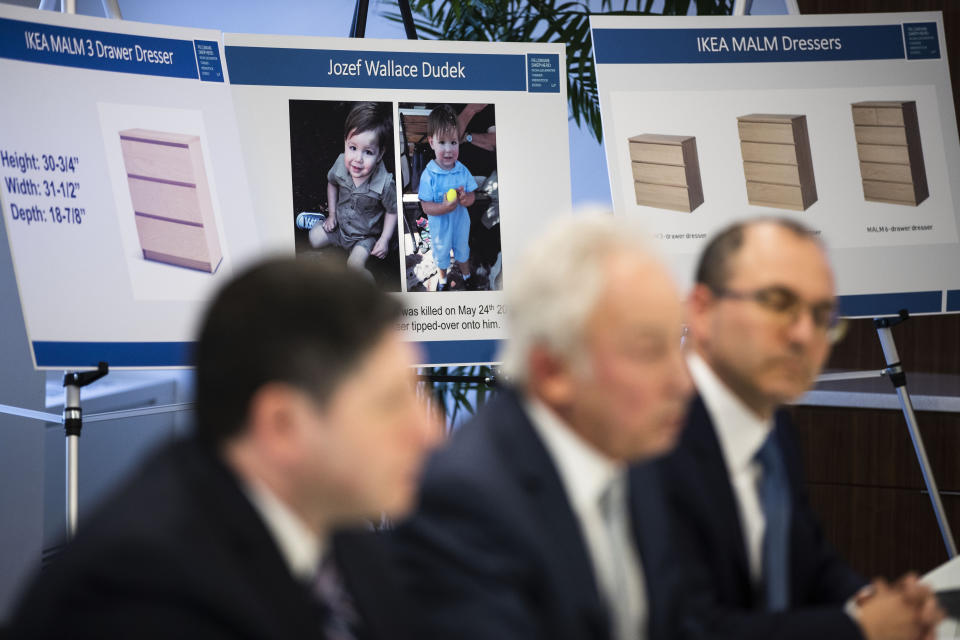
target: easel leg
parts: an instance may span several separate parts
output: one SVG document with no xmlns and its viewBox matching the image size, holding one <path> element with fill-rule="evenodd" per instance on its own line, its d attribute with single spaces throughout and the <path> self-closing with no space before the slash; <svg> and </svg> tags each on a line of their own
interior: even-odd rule
<svg viewBox="0 0 960 640">
<path fill-rule="evenodd" d="M 902 368 L 890 327 L 903 321 L 908 317 L 904 311 L 899 318 L 874 318 L 875 323 L 887 365 L 885 372 L 890 378 L 898 396 L 912 442 L 937 521 L 949 558 L 954 558 L 957 554 L 954 538 L 944 510 L 941 498 L 926 452 L 911 399 L 906 388 L 906 377 Z"/>
</svg>

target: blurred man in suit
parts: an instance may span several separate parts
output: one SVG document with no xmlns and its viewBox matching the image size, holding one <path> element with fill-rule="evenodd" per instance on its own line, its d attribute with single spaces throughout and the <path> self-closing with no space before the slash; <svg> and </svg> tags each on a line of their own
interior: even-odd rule
<svg viewBox="0 0 960 640">
<path fill-rule="evenodd" d="M 675 452 L 664 460 L 665 484 L 686 544 L 685 552 L 706 586 L 698 595 L 697 614 L 687 625 L 706 637 L 745 640 L 921 638 L 939 619 L 940 613 L 930 591 L 909 577 L 892 587 L 879 580 L 862 592 L 865 582 L 844 563 L 824 539 L 818 521 L 808 505 L 793 428 L 781 405 L 799 398 L 814 382 L 840 329 L 832 270 L 820 241 L 807 228 L 788 219 L 759 219 L 732 225 L 710 240 L 701 257 L 689 303 L 689 366 L 698 394 L 692 402 L 686 429 Z"/>
<path fill-rule="evenodd" d="M 428 462 L 417 513 L 395 533 L 410 592 L 418 599 L 422 638 L 565 640 L 666 638 L 676 626 L 675 567 L 668 556 L 669 534 L 655 468 L 630 465 L 668 451 L 677 439 L 691 387 L 680 352 L 682 308 L 670 274 L 644 247 L 644 238 L 613 216 L 573 216 L 536 242 L 520 267 L 510 274 L 508 321 L 510 336 L 502 361 L 511 387 L 501 391 Z"/>
<path fill-rule="evenodd" d="M 13 618 L 13 637 L 74 638 L 406 638 L 405 607 L 374 534 L 352 529 L 369 529 L 366 520 L 401 516 L 411 508 L 423 456 L 438 434 L 415 396 L 411 348 L 394 327 L 399 305 L 354 273 L 316 261 L 274 260 L 251 268 L 224 287 L 208 310 L 196 348 L 196 430 L 193 436 L 161 449 L 87 521 L 82 522 L 76 539 L 37 578 Z"/>
</svg>

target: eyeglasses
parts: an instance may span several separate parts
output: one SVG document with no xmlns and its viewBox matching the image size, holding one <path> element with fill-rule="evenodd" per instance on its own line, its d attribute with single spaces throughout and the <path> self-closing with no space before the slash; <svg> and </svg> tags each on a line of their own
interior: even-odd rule
<svg viewBox="0 0 960 640">
<path fill-rule="evenodd" d="M 837 342 L 845 335 L 847 322 L 839 317 L 837 303 L 833 300 L 810 303 L 804 300 L 791 289 L 781 286 L 771 286 L 751 291 L 737 291 L 726 289 L 713 290 L 713 294 L 720 298 L 752 301 L 775 316 L 786 325 L 795 323 L 804 311 L 809 311 L 814 326 L 827 337 L 831 343 Z"/>
</svg>

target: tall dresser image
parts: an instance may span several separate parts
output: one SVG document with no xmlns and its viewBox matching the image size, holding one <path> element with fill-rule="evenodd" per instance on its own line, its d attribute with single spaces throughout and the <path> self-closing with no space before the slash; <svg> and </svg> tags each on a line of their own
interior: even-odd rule
<svg viewBox="0 0 960 640">
<path fill-rule="evenodd" d="M 748 200 L 751 205 L 797 210 L 805 210 L 818 200 L 813 170 L 812 159 L 805 115 L 784 114 L 750 114 L 737 118 Z"/>
<path fill-rule="evenodd" d="M 695 136 L 651 134 L 641 134 L 628 139 L 637 204 L 686 212 L 690 212 L 704 202 Z"/>
<path fill-rule="evenodd" d="M 219 266 L 222 256 L 199 136 L 142 129 L 127 129 L 119 132 L 127 179 L 141 248 L 146 259 L 213 273 Z"/>
<path fill-rule="evenodd" d="M 865 101 L 851 104 L 864 196 L 865 200 L 869 201 L 916 206 L 929 196 L 915 101 Z"/>
</svg>

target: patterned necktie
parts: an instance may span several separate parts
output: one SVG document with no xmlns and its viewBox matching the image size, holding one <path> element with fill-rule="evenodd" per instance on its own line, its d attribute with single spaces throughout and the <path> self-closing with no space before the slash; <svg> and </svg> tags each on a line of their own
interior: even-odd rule
<svg viewBox="0 0 960 640">
<path fill-rule="evenodd" d="M 325 609 L 325 614 L 323 628 L 323 640 L 356 640 L 360 619 L 350 594 L 345 587 L 331 554 L 326 554 L 321 562 L 314 584 L 314 593 Z"/>
<path fill-rule="evenodd" d="M 599 503 L 610 553 L 610 562 L 606 572 L 606 586 L 608 605 L 611 616 L 612 638 L 619 640 L 635 639 L 641 637 L 631 598 L 641 597 L 631 583 L 627 571 L 626 563 L 630 557 L 628 548 L 632 543 L 630 539 L 630 528 L 627 511 L 626 485 L 623 477 L 615 477 L 600 496 Z"/>
<path fill-rule="evenodd" d="M 789 481 L 775 430 L 773 430 L 755 456 L 762 469 L 762 475 L 758 484 L 758 492 L 765 519 L 765 527 L 762 550 L 763 579 L 767 611 L 781 611 L 788 608 L 790 575 L 789 562 L 789 538 L 791 509 Z"/>
</svg>

